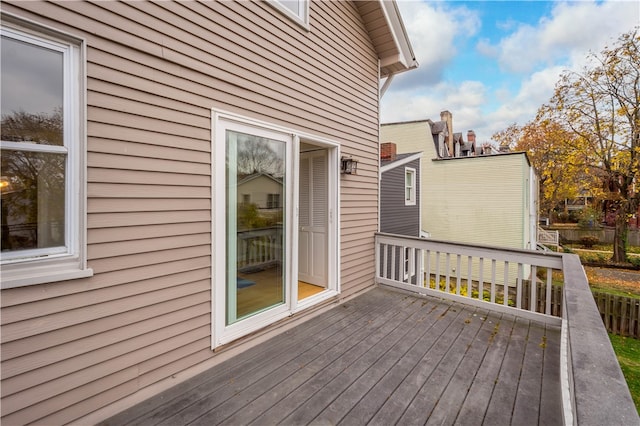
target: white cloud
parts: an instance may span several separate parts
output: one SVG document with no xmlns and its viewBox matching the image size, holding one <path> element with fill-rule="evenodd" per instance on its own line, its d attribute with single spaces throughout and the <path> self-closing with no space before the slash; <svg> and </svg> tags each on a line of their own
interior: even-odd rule
<svg viewBox="0 0 640 426">
<path fill-rule="evenodd" d="M 526 73 L 535 69 L 541 64 L 552 64 L 559 60 L 574 62 L 580 62 L 589 50 L 597 52 L 609 41 L 615 38 L 622 32 L 629 30 L 640 23 L 640 6 L 638 2 L 609 1 L 601 3 L 588 1 L 557 3 L 553 9 L 550 17 L 544 17 L 539 21 L 538 26 L 524 25 L 519 26 L 514 33 L 503 39 L 495 47 L 499 52 L 499 63 L 505 70 Z M 487 46 L 481 46 L 481 51 L 487 51 Z"/>
<path fill-rule="evenodd" d="M 454 131 L 461 132 L 481 126 L 482 114 L 481 108 L 486 102 L 486 89 L 482 83 L 475 81 L 466 81 L 459 84 L 441 82 L 430 87 L 427 92 L 421 95 L 408 91 L 390 91 L 385 94 L 381 113 L 384 122 L 394 122 L 429 119 L 440 121 L 439 113 L 444 110 L 448 110 L 452 112 L 454 119 Z"/>
<path fill-rule="evenodd" d="M 628 31 L 640 23 L 640 2 L 620 0 L 563 2 L 555 4 L 550 15 L 541 18 L 535 27 L 510 21 L 500 27 L 504 30 L 513 30 L 510 34 L 494 45 L 485 38 L 475 39 L 475 49 L 484 57 L 499 64 L 503 74 L 491 76 L 495 81 L 478 81 L 471 73 L 463 83 L 446 81 L 443 76 L 458 52 L 456 48 L 463 41 L 474 38 L 481 25 L 477 13 L 455 3 L 407 2 L 401 0 L 399 6 L 420 65 L 420 69 L 397 76 L 382 100 L 381 117 L 383 122 L 390 122 L 425 119 L 439 120 L 439 112 L 446 109 L 452 112 L 454 119 L 454 131 L 466 133 L 469 129 L 475 130 L 479 141 L 488 141 L 492 134 L 515 122 L 522 125 L 535 118 L 538 108 L 549 100 L 560 74 L 566 69 L 578 69 L 586 63 L 588 52 L 599 53 L 606 44 L 612 44 L 622 32 Z M 518 74 L 520 83 L 513 83 L 513 76 Z"/>
<path fill-rule="evenodd" d="M 497 131 L 505 128 L 514 122 L 523 125 L 533 119 L 539 107 L 548 101 L 552 95 L 556 83 L 563 70 L 562 66 L 556 66 L 534 73 L 522 82 L 519 92 L 513 97 L 507 99 L 503 99 L 501 106 L 486 115 L 485 125 L 483 126 L 487 134 L 486 140 Z"/>
<path fill-rule="evenodd" d="M 443 72 L 458 52 L 455 46 L 456 38 L 463 34 L 466 38 L 474 35 L 480 24 L 477 14 L 464 7 L 451 8 L 439 3 L 429 3 L 413 1 L 399 1 L 398 3 L 405 26 L 409 34 L 413 49 L 420 66 L 417 70 L 398 76 L 394 84 L 395 88 L 424 86 L 438 82 L 442 77 Z"/>
</svg>

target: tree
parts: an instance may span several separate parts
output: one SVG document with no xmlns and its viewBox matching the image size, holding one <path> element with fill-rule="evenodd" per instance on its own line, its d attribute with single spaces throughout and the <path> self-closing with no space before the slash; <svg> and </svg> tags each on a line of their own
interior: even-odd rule
<svg viewBox="0 0 640 426">
<path fill-rule="evenodd" d="M 280 148 L 281 143 L 262 138 L 257 138 L 253 136 L 240 134 L 238 137 L 238 144 L 237 165 L 239 172 L 246 175 L 254 173 L 263 173 L 278 177 L 282 176 L 284 159 L 283 154 L 276 151 Z"/>
<path fill-rule="evenodd" d="M 600 54 L 592 54 L 588 56 L 589 63 L 579 72 L 564 72 L 556 86 L 551 102 L 542 108 L 545 115 L 572 133 L 574 137 L 568 142 L 573 150 L 580 153 L 586 164 L 585 172 L 594 176 L 599 176 L 605 184 L 606 202 L 616 213 L 613 262 L 626 262 L 626 239 L 629 217 L 637 211 L 640 200 L 640 192 L 635 192 L 634 185 L 639 175 L 640 157 L 640 35 L 636 29 L 621 35 L 612 47 L 606 46 Z"/>
<path fill-rule="evenodd" d="M 498 143 L 500 151 L 508 151 L 512 149 L 517 149 L 516 146 L 520 140 L 522 136 L 522 128 L 517 125 L 517 123 L 513 123 L 504 130 L 497 132 L 492 135 L 491 139 L 497 143 Z"/>
<path fill-rule="evenodd" d="M 515 145 L 515 150 L 527 152 L 530 159 L 540 178 L 540 209 L 548 212 L 549 216 L 559 203 L 567 199 L 573 199 L 585 193 L 596 197 L 599 193 L 599 178 L 589 173 L 588 163 L 582 153 L 579 141 L 573 133 L 564 128 L 560 124 L 545 116 L 547 111 L 541 107 L 535 120 L 528 123 L 520 129 L 519 138 Z"/>
<path fill-rule="evenodd" d="M 3 181 L 7 184 L 2 189 L 2 198 L 0 202 L 2 227 L 1 234 L 2 246 L 4 250 L 27 249 L 64 244 L 65 208 L 65 171 L 66 155 L 55 153 L 44 153 L 15 149 L 3 149 L 0 158 Z M 34 114 L 21 111 L 3 115 L 0 124 L 1 140 L 11 142 L 25 142 L 50 145 L 63 145 L 63 124 L 62 109 L 57 109 L 51 114 L 42 113 Z"/>
</svg>

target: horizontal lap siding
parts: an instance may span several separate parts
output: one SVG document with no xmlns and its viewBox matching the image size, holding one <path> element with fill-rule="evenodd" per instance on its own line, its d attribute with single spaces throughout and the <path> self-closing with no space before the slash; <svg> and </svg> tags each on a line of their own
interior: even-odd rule
<svg viewBox="0 0 640 426">
<path fill-rule="evenodd" d="M 381 232 L 412 236 L 420 236 L 420 180 L 419 172 L 420 168 L 420 161 L 419 159 L 383 172 L 380 187 L 381 194 L 380 207 L 381 214 L 380 223 Z M 414 205 L 405 205 L 405 171 L 407 167 L 413 168 L 416 173 L 416 201 Z"/>
<path fill-rule="evenodd" d="M 88 263 L 96 274 L 91 278 L 32 286 L 2 291 L 2 422 L 7 424 L 35 422 L 55 424 L 69 422 L 214 356 L 210 349 L 211 207 L 211 107 L 220 108 L 339 141 L 343 155 L 353 155 L 359 162 L 359 175 L 341 177 L 342 292 L 347 296 L 373 283 L 373 234 L 377 228 L 378 114 L 377 61 L 354 4 L 343 2 L 311 4 L 309 32 L 301 30 L 268 4 L 251 2 L 67 3 L 3 2 L 3 10 L 84 38 L 87 42 L 87 181 Z"/>
<path fill-rule="evenodd" d="M 444 239 L 472 244 L 483 244 L 503 247 L 524 248 L 524 231 L 523 212 L 526 193 L 523 177 L 523 168 L 527 168 L 525 154 L 480 157 L 432 162 L 433 177 L 425 192 L 430 204 L 428 228 L 433 238 Z"/>
</svg>

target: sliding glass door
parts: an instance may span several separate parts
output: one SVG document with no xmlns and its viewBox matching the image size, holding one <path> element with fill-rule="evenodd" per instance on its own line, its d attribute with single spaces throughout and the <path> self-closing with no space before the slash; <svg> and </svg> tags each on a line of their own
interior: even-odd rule
<svg viewBox="0 0 640 426">
<path fill-rule="evenodd" d="M 301 136 L 291 131 L 230 114 L 213 112 L 212 173 L 212 347 L 217 347 L 251 333 L 338 293 L 338 220 L 333 220 L 338 203 L 338 151 L 337 144 Z"/>
<path fill-rule="evenodd" d="M 285 213 L 287 206 L 285 194 L 287 185 L 286 162 L 287 145 L 285 141 L 263 137 L 259 135 L 227 130 L 225 135 L 226 149 L 226 290 L 226 326 L 242 320 L 286 302 L 286 222 Z"/>
</svg>

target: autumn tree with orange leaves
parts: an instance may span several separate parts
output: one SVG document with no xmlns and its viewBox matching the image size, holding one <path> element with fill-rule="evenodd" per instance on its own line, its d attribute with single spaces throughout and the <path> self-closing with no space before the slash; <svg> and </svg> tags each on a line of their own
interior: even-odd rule
<svg viewBox="0 0 640 426">
<path fill-rule="evenodd" d="M 621 35 L 613 46 L 605 47 L 600 54 L 590 54 L 588 65 L 578 72 L 565 71 L 556 85 L 554 94 L 548 103 L 539 109 L 536 119 L 521 128 L 513 125 L 492 137 L 496 141 L 527 152 L 541 179 L 542 201 L 547 208 L 551 208 L 560 200 L 577 196 L 582 190 L 605 201 L 609 207 L 615 210 L 614 248 L 612 262 L 626 262 L 628 219 L 639 210 L 640 200 L 640 30 L 636 28 Z"/>
<path fill-rule="evenodd" d="M 640 202 L 640 190 L 636 187 L 639 175 L 640 157 L 640 39 L 639 28 L 635 29 L 619 37 L 614 45 L 605 47 L 600 54 L 591 54 L 588 58 L 590 63 L 579 72 L 564 72 L 556 86 L 554 96 L 540 111 L 542 116 L 557 123 L 574 136 L 564 144 L 585 162 L 585 175 L 600 177 L 605 199 L 610 208 L 615 210 L 614 248 L 612 262 L 626 262 L 628 220 L 638 209 Z"/>
</svg>

